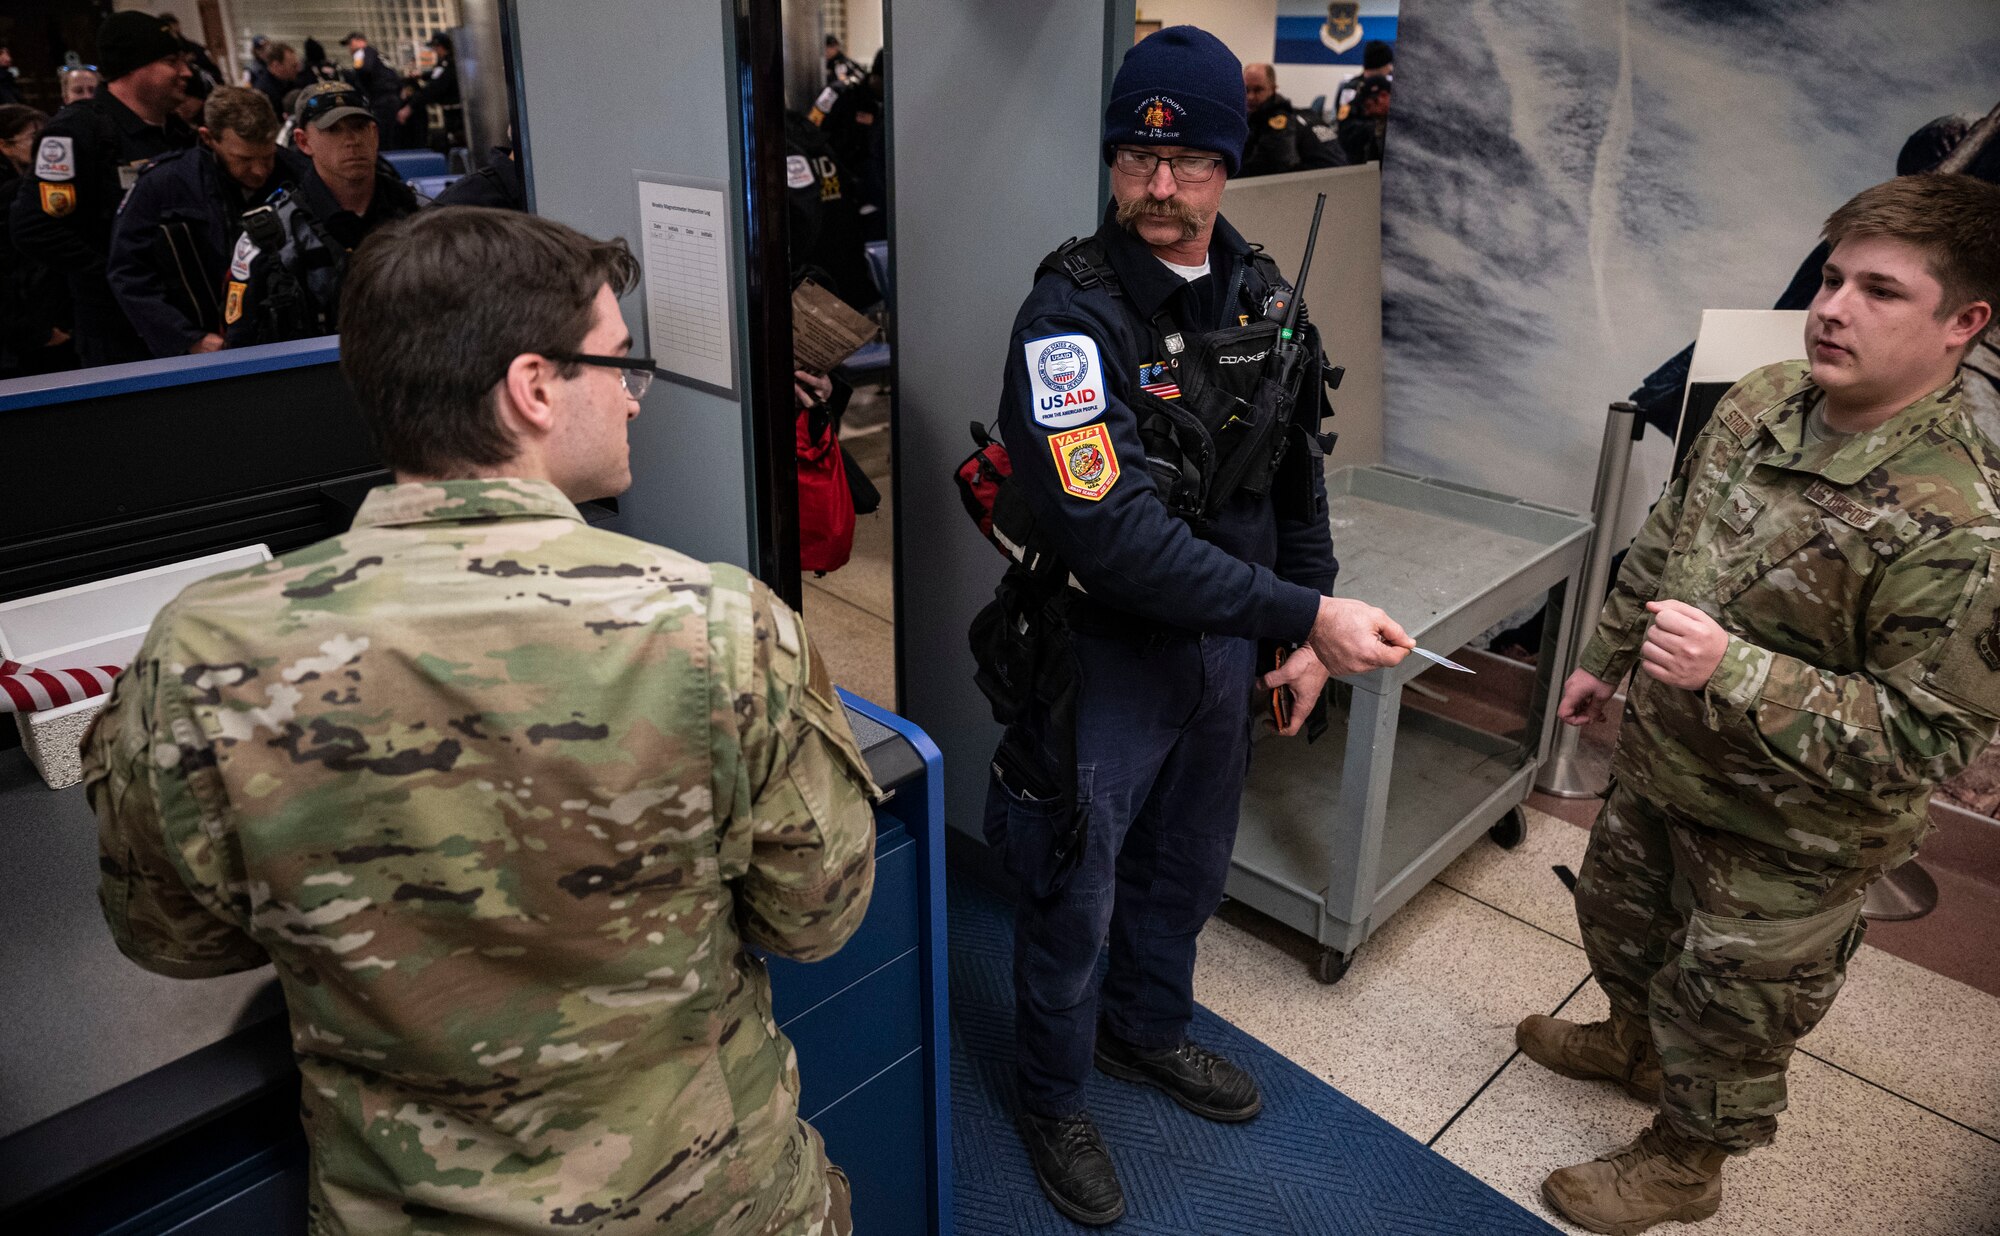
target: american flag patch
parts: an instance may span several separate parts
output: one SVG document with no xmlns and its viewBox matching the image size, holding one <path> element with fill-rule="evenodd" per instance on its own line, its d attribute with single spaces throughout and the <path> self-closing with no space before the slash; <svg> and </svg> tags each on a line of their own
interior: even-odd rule
<svg viewBox="0 0 2000 1236">
<path fill-rule="evenodd" d="M 1162 383 L 1143 384 L 1141 389 L 1157 397 L 1164 399 L 1177 399 L 1182 395 L 1177 384 L 1170 382 L 1160 382 Z"/>
<path fill-rule="evenodd" d="M 1142 365 L 1138 374 L 1142 390 L 1159 398 L 1166 399 L 1177 399 L 1182 395 L 1176 383 L 1168 379 L 1169 369 L 1167 363 L 1156 361 Z"/>
</svg>

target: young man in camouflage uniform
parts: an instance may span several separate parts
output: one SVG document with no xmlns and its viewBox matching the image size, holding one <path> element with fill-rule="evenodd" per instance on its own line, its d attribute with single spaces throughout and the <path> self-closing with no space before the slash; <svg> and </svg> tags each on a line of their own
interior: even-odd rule
<svg viewBox="0 0 2000 1236">
<path fill-rule="evenodd" d="M 619 493 L 631 482 L 626 427 L 651 368 L 631 348 L 616 298 L 637 280 L 628 250 L 516 212 L 454 207 L 386 227 L 356 254 L 342 364 L 397 484 L 371 492 L 346 535 L 192 587 L 164 609 L 86 743 L 87 789 L 102 822 L 103 908 L 121 950 L 149 970 L 198 978 L 274 963 L 288 1002 L 311 1147 L 314 1233 L 824 1234 L 849 1232 L 847 1185 L 797 1111 L 799 1079 L 791 1046 L 773 1022 L 763 951 L 812 960 L 838 949 L 861 921 L 873 883 L 872 785 L 819 657 L 795 614 L 740 570 L 587 527 L 572 502 Z"/>
<path fill-rule="evenodd" d="M 1723 1159 L 1772 1142 L 1793 1047 L 1827 1012 L 1862 936 L 1861 897 L 1872 880 L 1912 856 L 1927 827 L 1928 794 L 1993 740 L 2000 706 L 2000 454 L 1968 417 L 1957 369 L 2000 301 L 2000 188 L 1963 176 L 1918 175 L 1874 186 L 1839 209 L 1824 228 L 1832 249 L 1805 328 L 1808 359 L 1759 369 L 1729 391 L 1633 546 L 1559 709 L 1571 725 L 1595 718 L 1636 661 L 1608 802 L 1592 834 L 1575 895 L 1591 969 L 1613 1007 L 1609 1021 L 1583 1025 L 1532 1015 L 1516 1031 L 1527 1056 L 1568 1077 L 1608 1079 L 1661 1107 L 1654 1124 L 1623 1150 L 1551 1174 L 1542 1194 L 1560 1214 L 1595 1232 L 1627 1234 L 1716 1212 Z"/>
</svg>

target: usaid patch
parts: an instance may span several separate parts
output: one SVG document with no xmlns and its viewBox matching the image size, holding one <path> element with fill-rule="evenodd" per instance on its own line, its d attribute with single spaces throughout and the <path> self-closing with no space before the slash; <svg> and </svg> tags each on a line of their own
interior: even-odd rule
<svg viewBox="0 0 2000 1236">
<path fill-rule="evenodd" d="M 805 156 L 794 154 L 787 157 L 786 164 L 788 188 L 801 189 L 811 186 L 816 178 L 811 165 Z"/>
<path fill-rule="evenodd" d="M 1084 334 L 1064 334 L 1027 341 L 1024 349 L 1034 421 L 1045 428 L 1063 429 L 1085 423 L 1103 414 L 1107 405 L 1103 393 L 1103 372 L 1096 343 Z"/>
<path fill-rule="evenodd" d="M 815 100 L 814 107 L 822 113 L 830 113 L 839 96 L 838 90 L 833 86 L 827 86 Z"/>
<path fill-rule="evenodd" d="M 35 176 L 42 181 L 65 182 L 75 178 L 73 142 L 72 137 L 43 137 L 38 147 Z"/>
<path fill-rule="evenodd" d="M 229 273 L 230 279 L 238 281 L 246 281 L 250 278 L 252 262 L 258 251 L 257 246 L 247 233 L 239 238 L 233 251 Z"/>
</svg>

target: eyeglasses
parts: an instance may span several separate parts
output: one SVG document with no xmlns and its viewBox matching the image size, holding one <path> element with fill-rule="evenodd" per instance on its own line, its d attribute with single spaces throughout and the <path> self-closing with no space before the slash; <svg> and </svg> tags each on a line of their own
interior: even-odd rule
<svg viewBox="0 0 2000 1236">
<path fill-rule="evenodd" d="M 628 396 L 635 400 L 641 399 L 652 383 L 655 371 L 655 361 L 651 357 L 635 356 L 615 357 L 573 353 L 544 353 L 549 359 L 567 363 L 576 363 L 620 370 L 621 383 Z"/>
<path fill-rule="evenodd" d="M 1154 152 L 1119 147 L 1114 154 L 1114 167 L 1122 173 L 1150 179 L 1162 162 L 1168 163 L 1176 181 L 1183 183 L 1199 183 L 1208 181 L 1223 161 L 1219 158 L 1195 155 L 1162 156 Z"/>
</svg>

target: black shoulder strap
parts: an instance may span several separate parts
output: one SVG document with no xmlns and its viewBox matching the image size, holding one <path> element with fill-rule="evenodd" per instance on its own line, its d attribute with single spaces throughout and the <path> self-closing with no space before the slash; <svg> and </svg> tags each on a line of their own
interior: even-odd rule
<svg viewBox="0 0 2000 1236">
<path fill-rule="evenodd" d="M 1100 242 L 1093 236 L 1072 238 L 1045 257 L 1037 267 L 1036 280 L 1045 272 L 1060 274 L 1082 289 L 1103 286 L 1114 296 L 1123 294 L 1118 278 L 1107 261 Z"/>
<path fill-rule="evenodd" d="M 1282 287 L 1288 290 L 1292 287 L 1283 277 L 1275 260 L 1259 245 L 1252 245 L 1247 260 L 1248 267 L 1263 281 L 1265 293 Z"/>
</svg>

